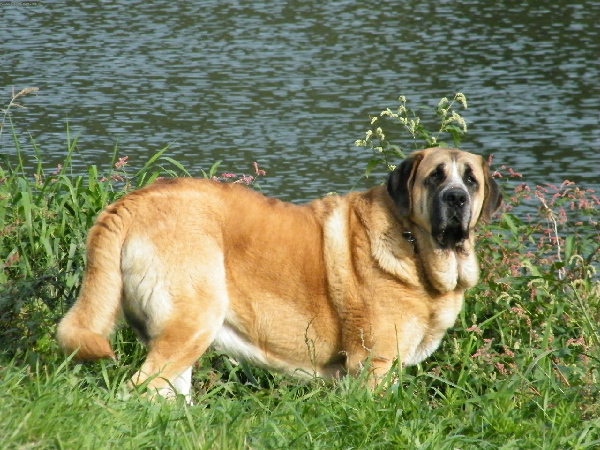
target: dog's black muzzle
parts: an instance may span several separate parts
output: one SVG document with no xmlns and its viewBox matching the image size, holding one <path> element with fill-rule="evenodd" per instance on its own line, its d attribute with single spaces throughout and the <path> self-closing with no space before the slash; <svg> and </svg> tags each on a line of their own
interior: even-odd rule
<svg viewBox="0 0 600 450">
<path fill-rule="evenodd" d="M 453 187 L 440 190 L 433 205 L 432 218 L 432 228 L 433 236 L 440 246 L 444 248 L 450 248 L 455 246 L 469 237 L 469 226 L 471 215 L 471 208 L 470 195 L 464 188 Z"/>
</svg>

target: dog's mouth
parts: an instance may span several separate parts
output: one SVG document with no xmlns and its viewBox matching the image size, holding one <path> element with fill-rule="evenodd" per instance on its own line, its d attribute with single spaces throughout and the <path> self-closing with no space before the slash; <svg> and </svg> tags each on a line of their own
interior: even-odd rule
<svg viewBox="0 0 600 450">
<path fill-rule="evenodd" d="M 443 248 L 454 248 L 465 240 L 469 238 L 469 228 L 463 226 L 462 221 L 453 220 L 445 226 L 439 228 L 434 233 L 434 237 L 438 244 Z"/>
</svg>

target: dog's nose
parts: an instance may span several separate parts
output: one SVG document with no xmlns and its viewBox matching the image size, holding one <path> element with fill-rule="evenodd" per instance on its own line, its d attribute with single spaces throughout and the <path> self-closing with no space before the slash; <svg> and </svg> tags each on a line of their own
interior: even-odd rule
<svg viewBox="0 0 600 450">
<path fill-rule="evenodd" d="M 459 208 L 465 205 L 468 200 L 468 194 L 464 190 L 457 188 L 452 188 L 443 193 L 442 199 L 444 203 L 451 207 Z"/>
</svg>

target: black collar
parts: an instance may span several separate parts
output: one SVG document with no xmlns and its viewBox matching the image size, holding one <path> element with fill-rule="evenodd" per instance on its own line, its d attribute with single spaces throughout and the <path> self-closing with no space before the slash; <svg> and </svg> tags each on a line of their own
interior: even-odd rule
<svg viewBox="0 0 600 450">
<path fill-rule="evenodd" d="M 416 240 L 416 239 L 411 231 L 403 231 L 402 234 L 403 237 L 412 245 L 415 252 L 417 251 Z"/>
</svg>

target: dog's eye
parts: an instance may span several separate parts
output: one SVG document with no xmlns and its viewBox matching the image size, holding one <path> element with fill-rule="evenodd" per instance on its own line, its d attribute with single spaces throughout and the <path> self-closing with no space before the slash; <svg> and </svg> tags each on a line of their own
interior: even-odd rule
<svg viewBox="0 0 600 450">
<path fill-rule="evenodd" d="M 444 180 L 445 179 L 445 175 L 444 171 L 442 167 L 438 167 L 437 169 L 430 174 L 430 179 L 433 181 L 440 182 Z"/>
<path fill-rule="evenodd" d="M 474 186 L 478 184 L 478 183 L 477 179 L 472 175 L 471 174 L 467 174 L 465 177 L 465 181 L 467 185 Z"/>
</svg>

